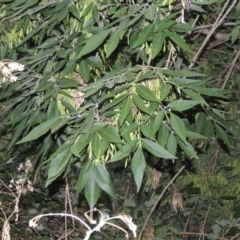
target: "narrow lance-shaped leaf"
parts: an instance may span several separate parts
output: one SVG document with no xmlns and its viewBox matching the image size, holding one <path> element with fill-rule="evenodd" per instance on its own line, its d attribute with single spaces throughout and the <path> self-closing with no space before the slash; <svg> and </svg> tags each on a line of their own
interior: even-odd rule
<svg viewBox="0 0 240 240">
<path fill-rule="evenodd" d="M 158 144 L 150 140 L 146 139 L 142 139 L 142 145 L 151 153 L 155 156 L 162 158 L 170 159 L 174 159 L 177 158 L 161 146 Z"/>
<path fill-rule="evenodd" d="M 106 38 L 107 38 L 111 31 L 111 29 L 107 29 L 109 30 L 100 31 L 100 32 L 89 39 L 88 39 L 86 44 L 83 48 L 82 50 L 77 57 L 78 58 L 80 58 L 85 55 L 93 51 L 101 45 Z"/>
<path fill-rule="evenodd" d="M 126 98 L 123 102 L 121 108 L 120 117 L 119 122 L 120 120 L 120 126 L 121 126 L 128 115 L 131 109 L 131 107 L 132 101 L 130 96 Z"/>
<path fill-rule="evenodd" d="M 144 43 L 149 40 L 149 39 L 152 35 L 155 27 L 155 24 L 149 24 L 149 25 L 142 29 L 138 34 L 136 39 L 132 45 L 131 48 L 134 48 Z"/>
<path fill-rule="evenodd" d="M 53 123 L 51 126 L 51 132 L 52 134 L 58 130 L 65 125 L 66 125 L 69 120 L 68 118 L 62 118 L 58 119 L 54 122 Z"/>
<path fill-rule="evenodd" d="M 130 144 L 128 143 L 123 146 L 122 150 L 119 150 L 108 162 L 108 163 L 112 162 L 115 162 L 123 159 L 129 156 L 131 153 L 136 144 L 137 140 L 136 139 L 132 141 L 132 144 Z"/>
<path fill-rule="evenodd" d="M 165 124 L 167 123 L 163 123 L 162 125 L 161 123 L 160 129 L 158 131 L 158 141 L 157 141 L 163 148 L 166 145 L 169 135 L 170 130 L 169 129 L 167 125 Z"/>
<path fill-rule="evenodd" d="M 38 138 L 43 135 L 49 131 L 53 123 L 59 119 L 57 118 L 53 118 L 55 119 L 51 119 L 41 124 L 36 127 L 26 136 L 20 141 L 16 144 L 18 144 L 34 140 Z"/>
<path fill-rule="evenodd" d="M 172 34 L 168 37 L 170 37 L 172 41 L 176 43 L 178 46 L 184 50 L 185 50 L 192 53 L 192 49 L 188 46 L 184 40 L 180 35 L 176 34 L 172 35 Z"/>
<path fill-rule="evenodd" d="M 150 126 L 151 129 L 153 134 L 156 134 L 160 127 L 163 121 L 164 115 L 164 111 L 160 111 L 160 113 L 159 111 L 153 122 Z"/>
<path fill-rule="evenodd" d="M 184 123 L 178 116 L 172 113 L 170 113 L 170 121 L 172 129 L 176 132 L 175 133 L 180 137 L 181 140 L 182 138 L 182 141 L 186 142 L 186 131 Z"/>
<path fill-rule="evenodd" d="M 141 186 L 144 172 L 146 165 L 146 163 L 144 155 L 141 148 L 139 147 L 138 147 L 131 161 L 131 167 L 134 177 L 135 182 L 137 186 L 137 192 L 138 192 Z"/>
<path fill-rule="evenodd" d="M 205 113 L 201 112 L 198 114 L 197 113 L 196 120 L 196 132 L 200 134 L 203 130 L 207 120 L 207 115 Z"/>
<path fill-rule="evenodd" d="M 80 73 L 82 78 L 83 78 L 85 82 L 88 82 L 90 78 L 90 72 L 88 64 L 86 60 L 87 59 L 84 59 L 80 61 L 79 68 L 79 73 Z"/>
<path fill-rule="evenodd" d="M 155 102 L 159 102 L 159 100 L 151 90 L 145 86 L 141 85 L 137 85 L 136 87 L 136 91 L 138 94 L 139 95 L 146 100 Z"/>
<path fill-rule="evenodd" d="M 174 100 L 176 101 L 171 101 L 168 105 L 168 107 L 175 111 L 184 111 L 189 109 L 192 108 L 200 103 L 201 102 L 190 100 Z"/>
<path fill-rule="evenodd" d="M 146 106 L 145 105 L 144 101 L 136 94 L 132 93 L 133 100 L 137 108 L 142 111 L 146 113 L 150 114 L 150 113 Z"/>
<path fill-rule="evenodd" d="M 99 186 L 94 177 L 91 178 L 90 177 L 87 183 L 86 182 L 85 191 L 85 196 L 89 205 L 89 208 L 92 209 L 93 209 L 98 199 L 100 194 L 100 190 Z M 94 173 L 91 175 L 94 176 Z"/>
<path fill-rule="evenodd" d="M 167 149 L 171 154 L 176 155 L 177 145 L 177 140 L 174 134 L 172 132 L 169 136 L 167 144 Z"/>
<path fill-rule="evenodd" d="M 105 127 L 100 130 L 99 132 L 102 136 L 102 137 L 110 142 L 116 143 L 120 143 L 122 142 L 120 137 L 118 133 L 114 127 L 112 126 L 108 126 L 110 127 Z"/>
<path fill-rule="evenodd" d="M 47 186 L 52 182 L 63 172 L 67 165 L 71 156 L 71 153 L 70 148 L 68 148 L 51 160 L 48 172 L 48 178 L 46 183 L 46 187 Z"/>
<path fill-rule="evenodd" d="M 109 174 L 107 170 L 102 166 L 104 165 L 100 164 L 96 166 L 96 174 L 94 175 L 95 179 L 95 180 L 101 189 L 102 189 L 110 195 L 110 196 L 115 197 L 115 191 L 114 193 L 112 182 Z"/>
<path fill-rule="evenodd" d="M 86 140 L 89 136 L 90 132 L 91 132 L 94 120 L 95 110 L 95 108 L 92 108 L 88 114 L 86 120 Z"/>
<path fill-rule="evenodd" d="M 96 132 L 93 136 L 91 143 L 91 147 L 94 155 L 96 157 L 94 158 L 99 158 L 100 156 L 99 157 L 100 151 L 100 141 L 99 137 L 97 133 Z"/>
<path fill-rule="evenodd" d="M 192 145 L 188 142 L 181 142 L 183 141 L 179 138 L 177 138 L 177 141 L 182 150 L 189 156 L 193 157 L 197 159 L 198 159 L 198 158 L 197 154 Z"/>
<path fill-rule="evenodd" d="M 119 30 L 115 30 L 111 35 L 106 45 L 106 57 L 109 57 L 116 48 L 118 45 L 120 39 L 119 34 Z"/>
<path fill-rule="evenodd" d="M 166 34 L 165 36 L 164 32 L 160 31 L 161 32 L 157 32 L 153 37 L 152 50 L 152 59 L 153 59 L 158 55 L 162 48 L 165 40 Z"/>
<path fill-rule="evenodd" d="M 91 175 L 87 173 L 90 172 L 91 174 L 91 170 L 89 170 L 89 169 L 94 167 L 92 161 L 88 161 L 85 165 L 83 165 L 80 171 L 77 182 L 77 193 L 80 193 L 85 186 L 89 179 L 90 177 L 91 179 Z"/>
<path fill-rule="evenodd" d="M 217 135 L 225 144 L 230 145 L 231 145 L 231 144 L 228 137 L 226 133 L 221 126 L 216 123 L 214 123 L 215 128 Z"/>
<path fill-rule="evenodd" d="M 156 140 L 154 135 L 152 131 L 151 132 L 151 128 L 144 123 L 140 125 L 140 129 L 144 136 L 147 137 L 147 138 L 155 141 Z"/>
<path fill-rule="evenodd" d="M 167 83 L 163 82 L 162 82 L 160 86 L 160 100 L 163 101 L 169 94 L 171 89 L 171 85 Z"/>
</svg>

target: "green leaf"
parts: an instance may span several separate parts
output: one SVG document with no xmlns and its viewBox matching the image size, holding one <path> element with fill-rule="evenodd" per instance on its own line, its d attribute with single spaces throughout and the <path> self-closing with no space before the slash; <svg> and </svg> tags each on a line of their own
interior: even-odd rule
<svg viewBox="0 0 240 240">
<path fill-rule="evenodd" d="M 187 89 L 182 89 L 183 92 L 192 99 L 193 99 L 193 100 L 205 105 L 208 105 L 205 100 L 201 95 L 194 91 Z"/>
<path fill-rule="evenodd" d="M 192 139 L 206 139 L 206 137 L 198 133 L 189 131 L 186 131 L 186 136 Z"/>
<path fill-rule="evenodd" d="M 88 64 L 86 59 L 84 59 L 80 61 L 79 68 L 79 72 L 81 76 L 87 84 L 88 80 L 89 82 L 90 76 L 90 72 Z"/>
<path fill-rule="evenodd" d="M 194 29 L 191 25 L 184 23 L 179 22 L 175 24 L 170 27 L 170 28 L 172 31 L 181 32 L 186 32 L 193 31 Z"/>
<path fill-rule="evenodd" d="M 183 144 L 182 140 L 181 140 L 178 138 L 177 137 L 177 141 L 182 150 L 189 156 L 193 157 L 197 159 L 198 159 L 198 157 L 193 147 L 189 142 L 184 142 Z"/>
<path fill-rule="evenodd" d="M 163 125 L 162 123 L 158 132 L 158 142 L 157 140 L 158 144 L 159 144 L 164 147 L 166 145 L 169 135 L 170 130 L 169 129 L 165 123 L 163 123 Z"/>
<path fill-rule="evenodd" d="M 160 111 L 159 111 L 153 122 L 150 126 L 152 133 L 155 135 L 159 129 L 163 121 L 163 119 L 165 115 L 164 116 L 164 111 L 162 110 Z"/>
<path fill-rule="evenodd" d="M 146 139 L 142 139 L 142 145 L 151 153 L 155 156 L 162 158 L 169 159 L 174 159 L 177 158 L 161 146 L 158 144 L 150 140 Z"/>
<path fill-rule="evenodd" d="M 138 128 L 138 123 L 134 122 L 135 123 L 132 123 L 126 127 L 124 126 L 123 126 L 121 131 L 121 135 L 124 135 L 134 131 Z"/>
<path fill-rule="evenodd" d="M 108 126 L 110 127 L 105 127 L 100 130 L 99 132 L 102 136 L 102 137 L 110 142 L 117 143 L 122 143 L 121 139 L 117 131 L 113 126 Z"/>
<path fill-rule="evenodd" d="M 175 42 L 180 48 L 189 52 L 192 53 L 192 49 L 189 47 L 181 36 L 177 34 L 170 34 L 169 36 L 173 42 Z"/>
<path fill-rule="evenodd" d="M 104 83 L 100 83 L 100 84 L 93 85 L 91 89 L 91 90 L 86 91 L 85 95 L 84 93 L 84 98 L 87 98 L 91 96 L 101 89 L 104 85 Z"/>
<path fill-rule="evenodd" d="M 217 135 L 225 144 L 230 146 L 231 144 L 228 137 L 226 133 L 221 126 L 216 123 L 214 123 L 214 125 Z"/>
<path fill-rule="evenodd" d="M 134 103 L 138 109 L 150 115 L 151 115 L 149 111 L 145 105 L 144 101 L 139 97 L 139 95 L 132 93 L 132 96 Z"/>
<path fill-rule="evenodd" d="M 141 96 L 144 99 L 149 101 L 158 102 L 159 102 L 159 100 L 151 90 L 145 86 L 141 85 L 137 85 L 136 87 L 136 91 L 140 97 Z"/>
<path fill-rule="evenodd" d="M 99 186 L 94 177 L 90 177 L 88 181 L 85 186 L 85 196 L 89 205 L 89 208 L 92 209 L 93 209 L 98 199 L 100 194 L 100 190 Z M 94 173 L 92 173 L 92 176 L 94 176 Z"/>
<path fill-rule="evenodd" d="M 85 135 L 86 139 L 88 138 L 93 126 L 94 119 L 95 115 L 95 108 L 92 108 L 88 114 L 86 118 L 86 131 Z"/>
<path fill-rule="evenodd" d="M 212 120 L 209 118 L 207 118 L 205 123 L 204 126 L 204 136 L 207 138 L 209 138 L 213 136 L 214 132 L 214 126 Z"/>
<path fill-rule="evenodd" d="M 124 14 L 128 9 L 128 7 L 121 6 L 117 11 L 115 11 L 112 17 L 113 18 L 117 18 Z"/>
<path fill-rule="evenodd" d="M 89 161 L 84 165 L 83 166 L 80 171 L 77 182 L 77 193 L 80 193 L 82 190 L 86 185 L 90 178 L 93 178 L 91 174 L 93 171 L 92 169 L 94 166 L 92 162 L 93 161 Z"/>
<path fill-rule="evenodd" d="M 175 234 L 179 235 L 182 233 L 176 228 L 172 227 L 168 227 L 169 230 Z"/>
<path fill-rule="evenodd" d="M 175 133 L 181 138 L 183 142 L 186 142 L 186 131 L 184 123 L 178 116 L 172 113 L 170 113 L 170 121 L 172 129 L 176 132 Z"/>
<path fill-rule="evenodd" d="M 194 107 L 195 106 L 199 104 L 199 102 L 191 100 L 176 100 L 174 101 L 175 100 L 171 101 L 168 105 L 168 107 L 175 111 L 184 111 Z"/>
<path fill-rule="evenodd" d="M 119 34 L 119 30 L 115 30 L 111 35 L 106 45 L 106 57 L 108 58 L 113 52 L 117 47 L 120 39 Z"/>
<path fill-rule="evenodd" d="M 127 94 L 123 94 L 115 98 L 109 103 L 103 107 L 102 108 L 100 112 L 104 112 L 109 109 L 114 107 L 116 105 L 122 102 L 123 102 L 123 100 L 130 94 L 125 93 Z"/>
<path fill-rule="evenodd" d="M 28 33 L 26 37 L 25 36 L 17 47 L 19 47 L 24 43 L 31 38 L 40 31 L 43 27 L 47 25 L 47 21 L 45 22 L 44 22 L 36 27 Z"/>
<path fill-rule="evenodd" d="M 113 189 L 112 180 L 111 182 L 110 176 L 108 172 L 105 167 L 104 168 L 102 164 L 100 164 L 96 166 L 96 172 L 94 176 L 95 178 L 95 180 L 100 187 L 102 189 L 106 192 L 112 197 L 115 197 L 115 193 Z"/>
<path fill-rule="evenodd" d="M 135 48 L 149 40 L 153 33 L 155 26 L 155 24 L 149 24 L 149 25 L 145 27 L 141 30 L 140 31 L 138 34 L 136 39 L 131 46 L 131 48 Z"/>
<path fill-rule="evenodd" d="M 71 154 L 70 147 L 62 152 L 54 158 L 51 160 L 48 172 L 48 178 L 46 182 L 46 187 L 58 177 L 65 169 L 68 163 L 71 156 Z"/>
<path fill-rule="evenodd" d="M 68 118 L 60 118 L 58 119 L 52 123 L 51 128 L 51 134 L 52 134 L 58 130 L 65 125 L 66 125 L 69 120 Z"/>
<path fill-rule="evenodd" d="M 147 138 L 155 141 L 156 140 L 153 133 L 152 134 L 151 128 L 144 123 L 140 125 L 140 129 L 144 136 L 147 137 Z"/>
<path fill-rule="evenodd" d="M 50 48 L 59 44 L 60 43 L 59 40 L 58 40 L 55 38 L 48 38 L 44 43 L 37 47 L 38 48 L 42 49 L 49 48 Z"/>
<path fill-rule="evenodd" d="M 72 59 L 70 59 L 67 63 L 63 71 L 62 70 L 62 75 L 64 76 L 69 74 L 73 72 L 76 68 L 76 64 L 77 60 L 74 58 Z"/>
<path fill-rule="evenodd" d="M 132 143 L 133 144 L 130 144 L 128 143 L 123 146 L 122 150 L 119 150 L 108 162 L 108 163 L 113 162 L 115 162 L 123 159 L 129 156 L 131 153 L 136 144 L 137 140 L 133 140 Z"/>
<path fill-rule="evenodd" d="M 199 86 L 195 87 L 195 90 L 204 95 L 210 96 L 213 97 L 226 98 L 224 99 L 228 98 L 226 97 L 221 93 L 221 89 L 214 88 L 210 88 L 198 87 Z"/>
<path fill-rule="evenodd" d="M 207 115 L 205 113 L 201 112 L 197 115 L 196 124 L 196 132 L 200 134 L 203 130 L 207 120 Z"/>
<path fill-rule="evenodd" d="M 138 147 L 131 161 L 131 167 L 134 177 L 135 182 L 137 186 L 137 192 L 139 191 L 141 186 L 144 173 L 145 167 L 146 167 L 146 163 L 144 155 L 141 148 L 139 147 Z"/>
<path fill-rule="evenodd" d="M 12 147 L 15 143 L 19 137 L 20 136 L 24 133 L 23 132 L 26 128 L 26 123 L 28 119 L 28 117 L 26 117 L 22 119 L 18 124 L 18 126 L 15 131 L 12 137 L 11 136 L 11 141 L 9 145 L 8 144 L 8 149 L 11 149 Z"/>
<path fill-rule="evenodd" d="M 73 154 L 78 157 L 81 158 L 80 154 L 86 147 L 89 143 L 89 141 L 85 140 L 87 138 L 79 137 L 71 146 L 70 148 L 72 153 Z"/>
<path fill-rule="evenodd" d="M 171 89 L 171 85 L 165 82 L 161 82 L 160 89 L 160 101 L 163 101 L 169 94 Z"/>
<path fill-rule="evenodd" d="M 151 48 L 152 54 L 152 59 L 154 59 L 159 53 L 163 47 L 163 46 L 166 36 L 164 32 L 160 31 L 161 32 L 157 32 L 153 37 L 152 50 Z"/>
<path fill-rule="evenodd" d="M 166 147 L 169 152 L 173 155 L 175 156 L 176 155 L 177 145 L 177 140 L 174 134 L 172 133 L 170 133 Z"/>
<path fill-rule="evenodd" d="M 45 80 L 39 82 L 41 83 L 37 86 L 36 91 L 37 92 L 42 92 L 48 89 L 52 88 L 53 82 L 43 81 Z"/>
<path fill-rule="evenodd" d="M 88 39 L 86 44 L 84 46 L 80 53 L 78 54 L 77 58 L 80 58 L 85 55 L 93 51 L 100 46 L 103 42 L 109 35 L 112 30 L 111 29 L 107 29 L 107 30 L 102 31 Z"/>
<path fill-rule="evenodd" d="M 175 77 L 177 78 L 172 78 L 167 81 L 174 84 L 180 87 L 193 87 L 194 85 L 194 89 L 197 90 L 196 87 L 196 85 L 202 84 L 203 82 L 203 80 L 188 79 L 186 78 L 179 78 Z M 180 73 L 178 72 L 180 71 L 176 72 L 176 73 Z"/>
<path fill-rule="evenodd" d="M 188 83 L 193 85 L 197 83 L 202 83 L 202 80 L 193 80 L 185 78 L 188 77 L 197 77 L 204 76 L 204 74 L 196 72 L 183 69 L 184 70 L 176 71 L 168 69 L 164 69 L 162 67 L 160 71 L 164 74 L 171 75 L 171 76 L 186 77 L 184 78 L 176 78 L 170 79 L 167 81 L 172 82 L 177 81 L 178 83 L 183 84 Z"/>
<path fill-rule="evenodd" d="M 17 142 L 17 144 L 28 142 L 34 140 L 35 140 L 49 131 L 53 123 L 59 119 L 57 118 L 53 118 L 55 119 L 51 119 L 42 123 L 33 129 L 32 130 L 29 134 L 26 134 L 28 135 L 24 137 L 21 141 Z"/>
<path fill-rule="evenodd" d="M 122 126 L 122 125 L 129 113 L 131 109 L 131 107 L 132 101 L 130 96 L 126 98 L 123 102 L 121 108 L 120 116 L 119 121 L 120 126 Z"/>
<path fill-rule="evenodd" d="M 153 21 L 155 15 L 156 9 L 156 8 L 153 4 L 151 7 L 150 5 L 145 14 L 146 15 L 144 15 L 147 20 Z"/>
<path fill-rule="evenodd" d="M 97 133 L 96 132 L 93 136 L 91 143 L 91 147 L 94 155 L 96 159 L 97 157 L 97 160 L 100 156 L 99 157 L 100 153 L 100 141 L 99 137 Z"/>
<path fill-rule="evenodd" d="M 5 59 L 6 56 L 8 51 L 8 44 L 3 44 L 2 42 L 1 47 L 1 52 L 0 50 L 1 54 L 1 59 Z"/>
<path fill-rule="evenodd" d="M 71 12 L 72 13 L 74 17 L 80 21 L 82 21 L 81 17 L 80 16 L 80 12 L 77 8 L 76 5 L 72 4 L 69 6 L 70 13 Z"/>
</svg>

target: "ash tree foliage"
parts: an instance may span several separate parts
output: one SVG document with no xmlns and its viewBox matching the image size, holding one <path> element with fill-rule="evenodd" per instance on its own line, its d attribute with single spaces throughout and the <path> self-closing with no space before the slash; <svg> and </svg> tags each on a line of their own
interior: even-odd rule
<svg viewBox="0 0 240 240">
<path fill-rule="evenodd" d="M 178 1 L 164 0 L 152 1 L 128 0 L 124 1 L 104 0 L 95 1 L 65 0 L 30 0 L 0 0 L 0 27 L 1 61 L 8 59 L 24 64 L 24 71 L 18 74 L 18 81 L 13 83 L 1 82 L 0 102 L 7 110 L 0 124 L 1 133 L 10 136 L 9 151 L 15 147 L 30 146 L 36 148 L 35 165 L 47 171 L 46 187 L 58 178 L 66 176 L 74 166 L 80 170 L 76 186 L 78 192 L 85 191 L 85 196 L 91 208 L 96 204 L 102 189 L 114 198 L 115 194 L 108 167 L 120 161 L 126 167 L 130 166 L 138 191 L 141 186 L 145 169 L 151 156 L 160 159 L 166 159 L 175 163 L 179 162 L 179 153 L 191 159 L 198 158 L 197 147 L 199 140 L 207 141 L 211 138 L 217 138 L 227 145 L 231 144 L 228 135 L 229 130 L 221 110 L 228 99 L 223 90 L 211 87 L 200 67 L 188 68 L 194 53 L 187 36 L 193 29 L 192 24 L 184 21 L 189 9 L 189 1 Z M 191 10 L 197 14 L 203 11 L 202 7 L 212 2 L 205 0 L 203 1 L 192 1 Z"/>
</svg>

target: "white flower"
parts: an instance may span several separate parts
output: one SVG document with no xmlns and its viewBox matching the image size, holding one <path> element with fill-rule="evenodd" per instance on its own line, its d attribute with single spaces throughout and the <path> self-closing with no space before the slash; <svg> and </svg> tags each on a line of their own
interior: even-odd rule
<svg viewBox="0 0 240 240">
<path fill-rule="evenodd" d="M 24 69 L 24 65 L 21 64 L 16 62 L 11 62 L 8 64 L 8 68 L 9 68 L 11 72 L 14 71 L 23 71 Z"/>
<path fill-rule="evenodd" d="M 4 66 L 1 71 L 4 76 L 11 76 L 11 74 L 12 76 L 11 71 L 8 67 Z"/>
<path fill-rule="evenodd" d="M 11 75 L 9 81 L 12 82 L 16 82 L 18 78 L 15 76 Z"/>
<path fill-rule="evenodd" d="M 38 226 L 38 225 L 32 218 L 29 222 L 29 227 L 33 227 L 34 228 Z"/>
</svg>

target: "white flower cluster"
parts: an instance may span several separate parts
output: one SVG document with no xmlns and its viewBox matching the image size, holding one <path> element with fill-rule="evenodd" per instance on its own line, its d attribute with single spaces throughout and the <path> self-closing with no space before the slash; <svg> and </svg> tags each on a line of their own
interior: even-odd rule
<svg viewBox="0 0 240 240">
<path fill-rule="evenodd" d="M 17 77 L 12 74 L 12 72 L 17 71 L 23 71 L 24 69 L 24 65 L 20 64 L 21 63 L 14 62 L 10 60 L 2 60 L 4 61 L 0 61 L 0 72 L 3 76 L 3 82 L 7 82 L 7 81 L 11 82 L 15 82 L 17 81 Z"/>
</svg>

